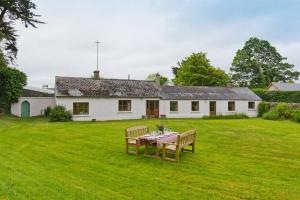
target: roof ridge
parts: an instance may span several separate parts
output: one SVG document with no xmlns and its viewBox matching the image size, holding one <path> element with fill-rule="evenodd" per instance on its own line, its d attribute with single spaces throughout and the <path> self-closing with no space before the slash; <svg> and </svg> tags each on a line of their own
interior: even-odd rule
<svg viewBox="0 0 300 200">
<path fill-rule="evenodd" d="M 247 89 L 245 88 L 250 89 L 247 87 L 233 87 L 219 86 L 178 86 L 166 85 L 161 87 L 186 87 L 201 88 L 220 88 L 224 89 L 228 88 L 229 89 L 242 88 Z"/>
<path fill-rule="evenodd" d="M 138 81 L 151 82 L 155 82 L 155 80 L 149 80 L 133 79 L 126 79 L 110 78 L 104 78 L 96 79 L 88 77 L 82 77 L 66 76 L 56 76 L 54 77 L 61 78 L 69 78 L 80 79 L 84 79 L 99 80 L 111 80 L 126 81 Z"/>
</svg>

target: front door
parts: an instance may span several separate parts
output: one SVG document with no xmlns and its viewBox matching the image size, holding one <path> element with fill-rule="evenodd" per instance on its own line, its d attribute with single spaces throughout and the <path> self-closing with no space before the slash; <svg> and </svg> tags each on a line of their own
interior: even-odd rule
<svg viewBox="0 0 300 200">
<path fill-rule="evenodd" d="M 146 112 L 147 118 L 159 118 L 159 100 L 147 100 L 146 103 Z"/>
<path fill-rule="evenodd" d="M 216 115 L 216 101 L 210 101 L 209 103 L 210 115 Z"/>
<path fill-rule="evenodd" d="M 22 101 L 21 108 L 21 117 L 24 118 L 30 117 L 30 105 L 28 101 L 24 101 L 23 103 Z"/>
</svg>

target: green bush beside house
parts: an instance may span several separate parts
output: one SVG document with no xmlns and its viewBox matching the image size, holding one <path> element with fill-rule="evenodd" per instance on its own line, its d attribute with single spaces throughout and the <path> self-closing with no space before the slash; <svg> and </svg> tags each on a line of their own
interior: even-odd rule
<svg viewBox="0 0 300 200">
<path fill-rule="evenodd" d="M 300 109 L 299 107 L 295 107 L 293 104 L 283 103 L 279 103 L 275 106 L 273 105 L 272 107 L 271 103 L 262 102 L 260 106 L 261 108 L 260 112 L 259 110 L 260 116 L 261 114 L 264 119 L 273 120 L 292 120 L 298 122 L 300 122 Z"/>
<path fill-rule="evenodd" d="M 55 106 L 55 107 L 51 109 L 49 117 L 50 117 L 50 121 L 53 122 L 63 122 L 72 121 L 72 114 L 69 110 L 68 112 L 64 106 Z"/>
</svg>

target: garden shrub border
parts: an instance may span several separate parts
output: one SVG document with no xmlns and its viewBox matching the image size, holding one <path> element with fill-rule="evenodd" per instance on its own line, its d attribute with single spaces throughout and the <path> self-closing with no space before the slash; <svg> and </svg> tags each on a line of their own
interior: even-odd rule
<svg viewBox="0 0 300 200">
<path fill-rule="evenodd" d="M 246 114 L 242 113 L 238 114 L 234 114 L 226 115 L 213 115 L 203 116 L 202 119 L 208 120 L 212 119 L 210 120 L 215 119 L 245 119 L 249 118 Z"/>
<path fill-rule="evenodd" d="M 300 104 L 296 104 L 280 103 L 275 104 L 263 102 L 262 103 L 261 107 L 264 108 L 264 106 L 268 108 L 269 109 L 268 111 L 264 110 L 265 111 L 267 112 L 263 113 L 259 113 L 262 114 L 263 119 L 272 120 L 292 120 L 298 122 L 300 122 Z M 264 109 L 260 110 L 262 111 Z"/>
</svg>

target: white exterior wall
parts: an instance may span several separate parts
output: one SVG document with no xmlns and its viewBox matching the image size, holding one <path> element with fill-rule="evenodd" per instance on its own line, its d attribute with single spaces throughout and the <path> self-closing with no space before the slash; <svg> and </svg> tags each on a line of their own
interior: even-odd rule
<svg viewBox="0 0 300 200">
<path fill-rule="evenodd" d="M 204 101 L 203 100 L 199 101 L 199 111 L 191 111 L 191 102 L 197 100 L 178 100 L 178 111 L 176 112 L 170 111 L 170 101 L 174 101 L 172 100 L 165 100 L 163 104 L 164 104 L 164 112 L 167 118 L 198 118 L 200 117 L 209 115 L 209 104 L 210 100 Z M 250 117 L 256 117 L 257 115 L 257 109 L 259 102 L 260 101 L 255 101 L 255 109 L 251 110 L 248 109 L 248 102 L 250 101 L 235 101 L 235 111 L 228 111 L 228 101 L 219 100 L 217 101 L 216 102 L 216 111 L 217 115 L 242 114 L 241 113 L 248 115 Z"/>
<path fill-rule="evenodd" d="M 21 97 L 18 102 L 11 105 L 11 113 L 14 115 L 21 117 L 21 106 L 22 102 L 27 101 L 29 102 L 30 106 L 30 117 L 42 115 L 43 114 L 43 110 L 49 106 L 52 107 L 56 106 L 55 105 L 55 98 L 53 97 Z"/>
<path fill-rule="evenodd" d="M 110 120 L 133 119 L 139 119 L 146 115 L 146 100 L 159 100 L 157 99 L 131 98 L 89 98 L 72 98 L 56 97 L 56 104 L 65 106 L 67 110 L 73 110 L 73 102 L 89 102 L 89 115 L 78 115 L 73 116 L 73 120 L 78 121 L 89 121 L 93 119 L 100 120 Z M 206 115 L 209 115 L 209 100 L 205 101 L 199 101 L 199 111 L 191 111 L 191 102 L 196 100 L 178 100 L 178 112 L 170 112 L 170 100 L 160 100 L 159 107 L 159 115 L 166 115 L 167 118 L 199 118 Z M 217 109 L 216 112 L 218 115 L 239 114 L 243 113 L 251 117 L 257 117 L 257 108 L 260 101 L 255 101 L 255 110 L 248 110 L 248 101 L 235 101 L 235 111 L 232 112 L 228 111 L 228 101 L 216 101 L 216 105 Z M 118 112 L 118 100 L 131 100 L 131 112 Z"/>
<path fill-rule="evenodd" d="M 134 98 L 105 98 L 68 98 L 56 97 L 56 104 L 59 105 L 65 106 L 67 110 L 73 110 L 73 102 L 89 102 L 89 115 L 74 115 L 72 120 L 79 121 L 89 121 L 93 119 L 100 120 L 110 120 L 133 119 L 140 119 L 144 116 L 146 116 L 146 100 L 160 100 L 158 99 L 154 99 Z M 131 111 L 127 111 L 123 112 L 118 111 L 118 106 L 119 100 L 131 100 Z"/>
<path fill-rule="evenodd" d="M 209 113 L 209 103 L 205 101 L 199 101 L 199 111 L 191 111 L 191 102 L 197 100 L 165 100 L 163 101 L 164 107 L 164 112 L 167 118 L 199 118 L 205 115 L 208 115 Z M 170 111 L 170 101 L 177 101 L 178 103 L 178 111 Z"/>
</svg>

